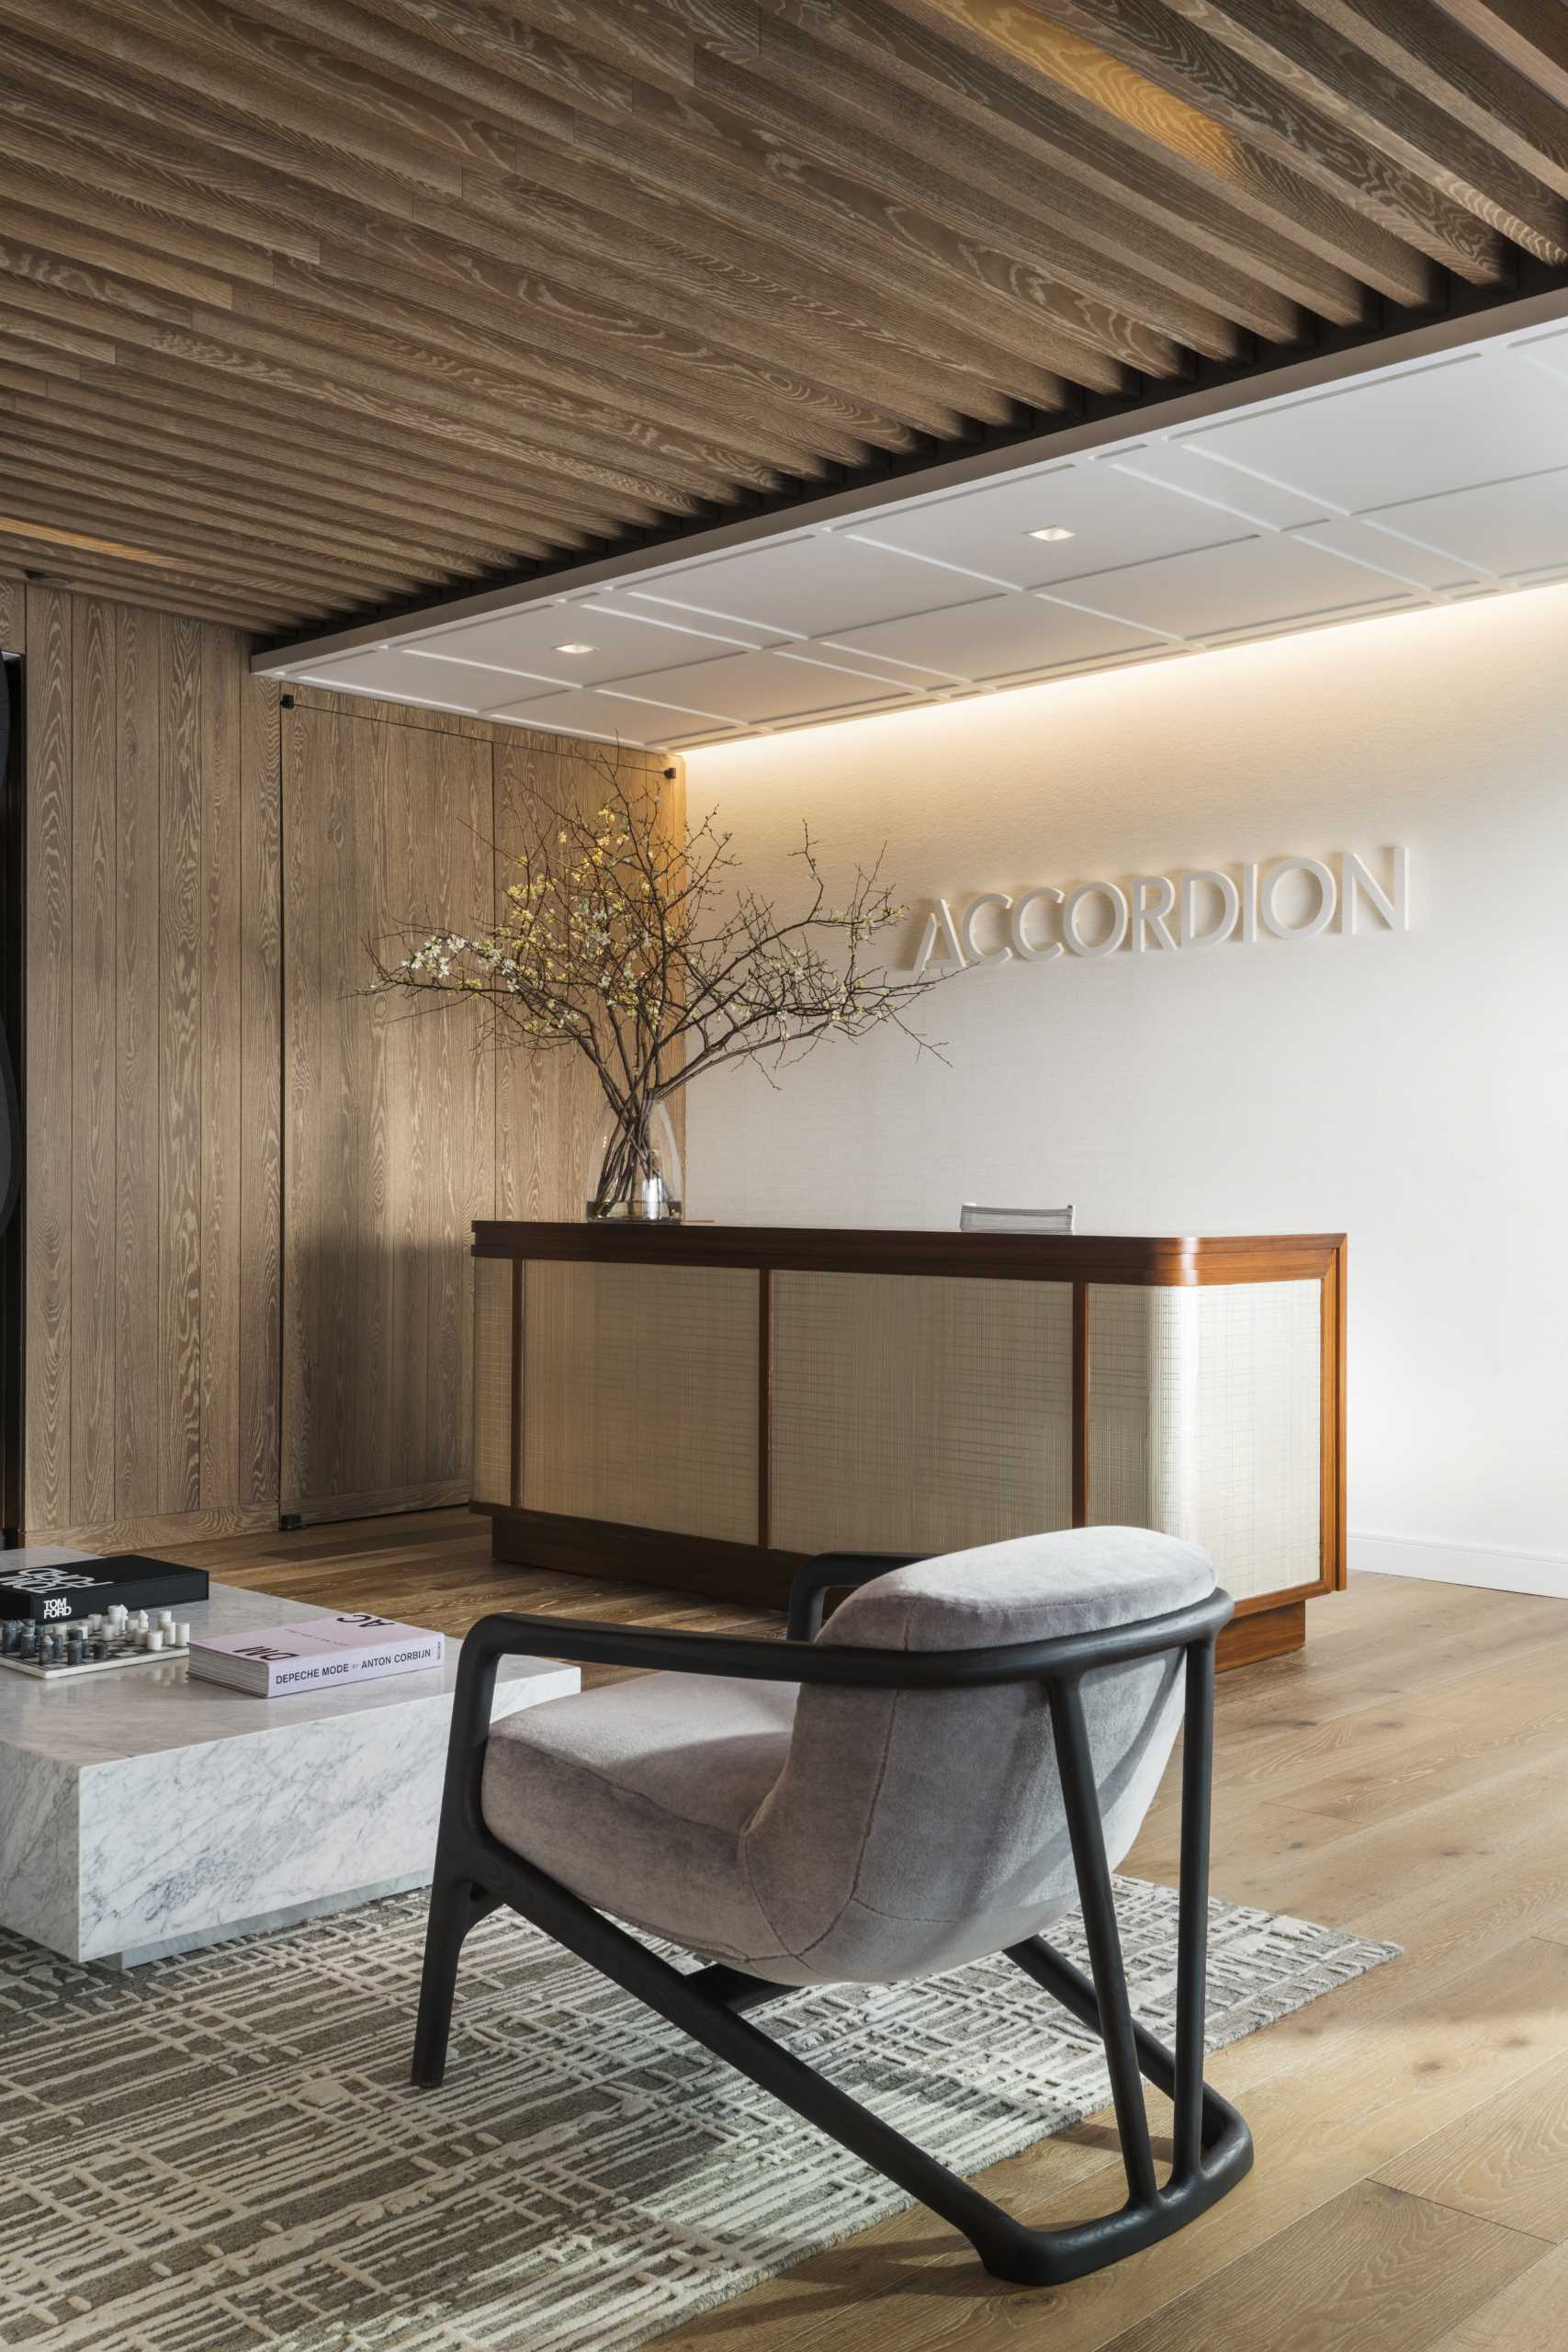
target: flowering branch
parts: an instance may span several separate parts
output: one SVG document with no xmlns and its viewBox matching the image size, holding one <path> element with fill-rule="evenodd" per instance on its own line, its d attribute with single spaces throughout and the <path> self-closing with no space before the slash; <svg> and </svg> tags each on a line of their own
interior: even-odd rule
<svg viewBox="0 0 1568 2352">
<path fill-rule="evenodd" d="M 630 1182 L 648 1157 L 648 1127 L 654 1107 L 705 1071 L 741 1058 L 795 1059 L 830 1035 L 856 1037 L 890 1023 L 924 1046 L 906 1019 L 911 1003 L 950 974 L 893 978 L 876 952 L 881 936 L 906 915 L 882 877 L 881 862 L 857 869 L 847 896 L 833 905 L 808 830 L 797 853 L 807 880 L 803 910 L 786 919 L 737 878 L 738 862 L 710 813 L 681 841 L 671 838 L 657 785 L 604 752 L 597 755 L 602 786 L 592 812 L 533 797 L 497 922 L 474 935 L 431 931 L 394 963 L 371 947 L 377 989 L 481 999 L 503 1036 L 536 1051 L 573 1049 L 588 1059 L 626 1138 Z"/>
</svg>

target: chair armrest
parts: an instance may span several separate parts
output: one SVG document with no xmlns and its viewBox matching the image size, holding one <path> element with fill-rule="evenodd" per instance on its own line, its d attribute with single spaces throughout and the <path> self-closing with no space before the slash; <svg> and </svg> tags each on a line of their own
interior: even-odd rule
<svg viewBox="0 0 1568 2352">
<path fill-rule="evenodd" d="M 921 1690 L 991 1687 L 1020 1680 L 1063 1681 L 1097 1668 L 1183 1648 L 1213 1638 L 1234 1612 L 1229 1595 L 1217 1589 L 1203 1599 L 1156 1617 L 1038 1642 L 942 1651 L 903 1650 L 660 1631 L 631 1625 L 537 1616 L 492 1614 L 479 1621 L 463 1643 L 458 1686 L 483 1674 L 492 1680 L 499 1658 L 513 1655 L 540 1655 L 583 1663 L 835 1687 Z"/>
<path fill-rule="evenodd" d="M 916 1564 L 929 1555 L 896 1553 L 835 1552 L 813 1556 L 797 1571 L 791 1586 L 786 1622 L 786 1640 L 807 1642 L 814 1640 L 821 1628 L 826 1597 L 830 1590 L 854 1589 L 886 1573 Z"/>
<path fill-rule="evenodd" d="M 1041 1642 L 947 1651 L 913 1651 L 670 1632 L 586 1621 L 496 1613 L 479 1620 L 463 1641 L 453 1703 L 443 1818 L 482 1833 L 480 1783 L 499 1661 L 509 1655 L 543 1656 L 583 1663 L 842 1688 L 902 1690 L 992 1688 L 1018 1681 L 1039 1681 L 1051 1690 L 1100 1667 L 1212 1644 L 1234 1611 L 1230 1597 L 1218 1589 L 1203 1600 L 1154 1619 Z M 823 1555 L 824 1586 L 843 1582 L 853 1555 Z M 889 1561 L 868 1566 L 868 1576 L 886 1571 Z"/>
</svg>

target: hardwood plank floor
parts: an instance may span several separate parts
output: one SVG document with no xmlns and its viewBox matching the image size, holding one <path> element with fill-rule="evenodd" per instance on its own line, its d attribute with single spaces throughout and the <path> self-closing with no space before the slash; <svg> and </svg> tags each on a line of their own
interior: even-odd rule
<svg viewBox="0 0 1568 2352">
<path fill-rule="evenodd" d="M 1312 1606 L 1306 1651 L 1221 1679 L 1218 1715 L 1214 1881 L 1217 1893 L 1400 1940 L 1404 1958 L 1215 2058 L 1211 2076 L 1247 2113 L 1258 2147 L 1258 2169 L 1234 2196 L 1179 2237 L 1113 2271 L 1056 2291 L 993 2286 L 941 2222 L 913 2208 L 660 2340 L 664 2352 L 1562 2352 L 1568 2333 L 1568 1604 L 1461 1588 L 1359 1577 L 1347 1595 Z M 457 1510 L 193 1544 L 182 1553 L 231 1580 L 313 1601 L 370 1605 L 456 1634 L 494 1607 L 716 1630 L 776 1629 L 777 1617 L 675 1594 L 494 1566 L 485 1520 Z M 1046 2222 L 1101 2209 L 1118 2194 L 1114 2139 L 1101 2116 L 991 2169 L 985 2186 L 1029 2219 Z M 1175 1876 L 1175 1768 L 1126 1867 L 1157 1880 Z"/>
</svg>

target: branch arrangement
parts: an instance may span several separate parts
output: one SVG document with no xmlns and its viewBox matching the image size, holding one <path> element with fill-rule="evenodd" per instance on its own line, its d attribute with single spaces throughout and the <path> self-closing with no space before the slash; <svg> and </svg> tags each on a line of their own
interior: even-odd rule
<svg viewBox="0 0 1568 2352">
<path fill-rule="evenodd" d="M 649 1125 L 656 1105 L 704 1072 L 737 1059 L 770 1057 L 777 1068 L 832 1035 L 854 1037 L 890 1023 L 924 1046 L 906 1019 L 910 1003 L 950 975 L 894 978 L 874 952 L 881 935 L 905 917 L 875 865 L 857 868 L 847 895 L 833 904 L 808 831 L 803 828 L 804 909 L 787 918 L 738 879 L 739 863 L 711 813 L 679 841 L 671 837 L 656 783 L 603 752 L 592 812 L 532 797 L 499 921 L 473 936 L 433 931 L 394 963 L 371 947 L 377 989 L 483 1000 L 503 1037 L 536 1051 L 574 1050 L 589 1061 L 619 1126 L 620 1165 L 607 1159 L 592 1214 L 630 1214 L 639 1176 L 652 1161 Z"/>
</svg>

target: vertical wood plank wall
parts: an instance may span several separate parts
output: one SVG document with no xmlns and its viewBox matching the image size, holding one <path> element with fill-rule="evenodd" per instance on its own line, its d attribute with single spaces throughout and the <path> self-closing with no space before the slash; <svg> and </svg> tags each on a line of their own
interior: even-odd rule
<svg viewBox="0 0 1568 2352">
<path fill-rule="evenodd" d="M 141 1543 L 272 1524 L 277 1510 L 276 1377 L 266 1382 L 265 1304 L 276 1258 L 277 1059 L 254 1048 L 276 987 L 276 863 L 254 852 L 276 828 L 276 686 L 248 678 L 244 639 L 225 628 L 40 586 L 0 586 L 0 639 L 27 657 L 28 736 L 24 1528 L 34 1540 Z M 246 1302 L 256 1315 L 260 1371 L 246 1348 Z"/>
<path fill-rule="evenodd" d="M 219 626 L 0 578 L 0 645 L 27 656 L 28 737 L 24 1532 L 34 1540 L 141 1545 L 275 1526 L 280 1509 L 316 1518 L 467 1496 L 470 1466 L 473 1216 L 580 1216 L 597 1103 L 567 1060 L 475 1048 L 468 1014 L 409 1018 L 362 997 L 366 935 L 430 912 L 488 916 L 509 826 L 533 788 L 592 791 L 601 777 L 589 746 L 308 689 L 281 715 L 276 684 L 250 678 L 243 638 Z M 672 824 L 684 817 L 679 781 L 664 788 Z"/>
<path fill-rule="evenodd" d="M 592 1074 L 575 1054 L 531 1055 L 490 1042 L 473 1007 L 419 1009 L 366 997 L 367 939 L 400 946 L 411 923 L 468 931 L 490 918 L 510 873 L 529 797 L 592 809 L 604 796 L 604 768 L 592 746 L 303 687 L 284 720 L 285 989 L 283 1510 L 310 1521 L 465 1500 L 472 1488 L 473 1280 L 468 1229 L 476 1216 L 581 1216 L 600 1107 Z M 660 786 L 671 822 L 684 823 L 680 778 Z M 622 763 L 661 778 L 667 758 L 636 752 Z"/>
</svg>

